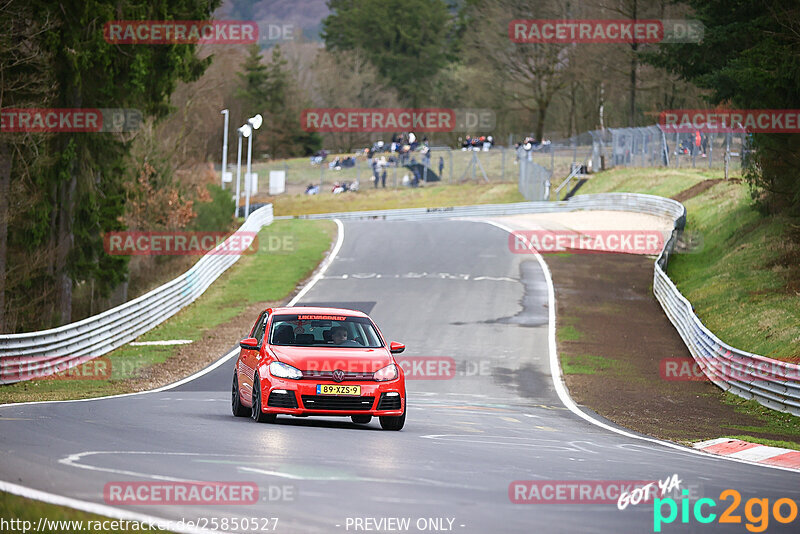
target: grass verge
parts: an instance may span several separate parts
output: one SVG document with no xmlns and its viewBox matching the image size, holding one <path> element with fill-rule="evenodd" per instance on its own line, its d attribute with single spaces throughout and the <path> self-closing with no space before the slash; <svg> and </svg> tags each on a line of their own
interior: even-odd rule
<svg viewBox="0 0 800 534">
<path fill-rule="evenodd" d="M 789 221 L 780 217 L 764 217 L 753 208 L 747 185 L 738 180 L 722 180 L 722 172 L 692 169 L 620 169 L 594 175 L 579 194 L 619 191 L 644 193 L 681 198 L 687 209 L 687 232 L 699 238 L 699 246 L 693 250 L 672 256 L 667 273 L 694 306 L 695 312 L 709 329 L 728 344 L 747 351 L 790 362 L 800 362 L 800 293 L 797 268 L 790 260 L 797 257 L 798 249 L 785 234 Z M 800 449 L 800 418 L 763 407 L 754 400 L 749 401 L 710 386 L 705 392 L 687 390 L 686 397 L 673 399 L 676 407 L 683 401 L 683 410 L 709 410 L 709 415 L 705 420 L 700 413 L 693 413 L 696 435 L 688 439 L 679 427 L 664 431 L 660 437 L 686 443 L 724 436 L 775 446 Z M 574 318 L 560 316 L 559 341 L 565 375 L 569 369 L 584 374 L 596 374 L 598 378 L 626 380 L 618 368 L 591 366 L 577 349 L 572 355 L 566 341 L 574 340 Z M 664 385 L 651 369 L 642 369 L 639 374 L 651 392 Z M 728 413 L 727 420 L 715 420 L 712 412 Z M 616 407 L 610 405 L 598 412 L 613 413 Z"/>
<path fill-rule="evenodd" d="M 259 302 L 278 301 L 290 295 L 299 283 L 310 275 L 326 254 L 337 229 L 332 221 L 282 220 L 276 222 L 260 231 L 258 251 L 251 255 L 245 255 L 209 287 L 200 298 L 161 325 L 139 337 L 136 341 L 157 341 L 183 339 L 195 342 L 207 332 L 240 314 L 248 306 Z M 44 379 L 28 381 L 0 387 L 0 403 L 88 398 L 136 391 L 131 380 L 146 373 L 152 366 L 162 363 L 174 356 L 180 346 L 137 346 L 125 345 L 106 356 L 111 370 L 109 379 L 97 380 Z M 231 338 L 227 346 L 233 346 L 236 340 Z"/>
<path fill-rule="evenodd" d="M 320 213 L 422 207 L 444 207 L 464 205 L 521 202 L 525 201 L 515 183 L 464 183 L 456 186 L 444 185 L 429 185 L 424 187 L 395 189 L 373 189 L 366 187 L 354 193 L 307 195 L 282 195 L 268 198 L 264 201 L 272 202 L 275 216 Z"/>
<path fill-rule="evenodd" d="M 67 534 L 91 532 L 102 532 L 108 534 L 113 534 L 125 532 L 169 532 L 164 530 L 150 529 L 146 524 L 138 523 L 135 527 L 132 521 L 125 522 L 65 507 L 54 505 L 0 491 L 0 518 L 7 522 L 9 527 L 8 532 L 32 532 L 38 528 L 40 519 L 43 518 L 42 528 L 41 532 L 56 532 L 60 534 Z"/>
<path fill-rule="evenodd" d="M 746 185 L 735 181 L 719 182 L 694 197 L 684 201 L 687 211 L 687 231 L 700 239 L 698 248 L 688 253 L 673 255 L 667 272 L 678 288 L 694 306 L 696 313 L 707 327 L 726 343 L 746 351 L 794 363 L 800 362 L 800 273 L 792 260 L 800 255 L 799 247 L 786 237 L 785 230 L 790 221 L 780 217 L 764 217 L 753 208 Z M 720 171 L 668 169 L 623 169 L 595 175 L 580 192 L 585 193 L 624 191 L 673 196 L 704 180 L 723 178 Z"/>
</svg>

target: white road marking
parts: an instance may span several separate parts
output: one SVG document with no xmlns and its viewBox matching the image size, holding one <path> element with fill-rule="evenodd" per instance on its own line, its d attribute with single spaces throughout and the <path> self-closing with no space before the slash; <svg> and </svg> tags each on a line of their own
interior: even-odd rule
<svg viewBox="0 0 800 534">
<path fill-rule="evenodd" d="M 405 484 L 464 489 L 486 489 L 460 484 L 453 484 L 425 478 L 386 478 L 366 477 L 355 475 L 332 475 L 328 476 L 312 475 L 299 475 L 280 471 L 268 470 L 250 467 L 239 467 L 240 472 L 241 471 L 294 480 L 344 481 L 359 482 L 375 482 L 385 484 L 389 483 L 396 484 Z"/>
<path fill-rule="evenodd" d="M 164 346 L 179 345 L 190 344 L 194 342 L 191 340 L 184 340 L 181 339 L 177 340 L 150 341 L 140 342 L 131 342 L 127 345 L 134 346 Z"/>
<path fill-rule="evenodd" d="M 160 392 L 169 390 L 194 380 L 212 371 L 225 363 L 240 352 L 238 347 L 237 347 L 209 366 L 189 376 L 174 383 L 154 389 L 138 392 L 106 396 L 81 399 L 46 401 L 33 401 L 18 403 L 0 404 L 0 408 L 38 404 L 63 403 L 88 402 L 107 399 L 128 397 Z M 332 251 L 319 270 L 303 288 L 286 306 L 292 306 L 319 281 L 338 253 L 341 248 L 344 237 L 344 229 L 340 220 L 336 219 L 334 221 L 337 225 L 338 230 L 337 241 Z"/>
<path fill-rule="evenodd" d="M 121 520 L 134 521 L 163 526 L 166 530 L 188 534 L 217 534 L 218 531 L 207 530 L 188 526 L 177 521 L 130 511 L 109 506 L 54 494 L 37 490 L 8 482 L 0 481 L 0 491 L 59 506 L 63 506 L 99 515 Z"/>
<path fill-rule="evenodd" d="M 161 522 L 167 524 L 166 529 L 176 532 L 190 534 L 205 534 L 218 532 L 209 530 L 191 527 L 166 519 L 133 512 L 126 510 L 45 492 L 4 481 L 0 481 L 0 490 L 27 498 L 97 514 L 116 519 L 157 523 Z M 177 382 L 154 390 L 86 399 L 55 401 L 34 401 L 22 403 L 2 404 L 0 408 L 33 404 L 87 402 L 111 398 L 127 397 L 169 390 L 206 374 L 217 368 L 238 353 L 238 347 L 207 368 Z M 317 273 L 290 302 L 289 306 L 293 305 L 314 286 L 334 259 L 341 248 L 344 236 L 344 229 L 341 221 L 335 219 L 338 231 L 337 242 L 321 269 Z"/>
<path fill-rule="evenodd" d="M 435 273 L 420 273 L 408 272 L 410 273 L 398 274 L 366 273 L 356 273 L 324 276 L 323 279 L 328 280 L 347 280 L 351 278 L 360 279 L 376 279 L 380 278 L 399 279 L 434 279 L 445 280 L 476 281 L 498 281 L 519 283 L 518 279 L 502 276 L 475 276 L 465 273 L 445 273 L 441 272 Z"/>
<path fill-rule="evenodd" d="M 556 392 L 562 403 L 572 412 L 589 423 L 609 431 L 632 439 L 643 440 L 687 453 L 710 458 L 732 461 L 773 469 L 777 469 L 792 472 L 798 472 L 794 469 L 759 463 L 743 459 L 715 455 L 691 448 L 654 438 L 637 435 L 612 426 L 595 419 L 581 410 L 570 397 L 563 379 L 557 352 L 555 324 L 555 293 L 553 281 L 549 268 L 543 258 L 535 249 L 531 249 L 532 254 L 540 265 L 546 280 L 548 291 L 548 304 L 549 320 L 548 331 L 551 374 Z M 476 219 L 476 221 L 486 223 L 513 234 L 513 229 L 501 223 L 492 220 Z"/>
<path fill-rule="evenodd" d="M 321 267 L 308 283 L 303 288 L 287 305 L 290 307 L 295 305 L 323 276 L 339 252 L 342 246 L 344 238 L 344 227 L 342 223 L 339 219 L 334 219 L 334 221 L 337 226 L 337 241 L 331 253 L 326 259 Z"/>
</svg>

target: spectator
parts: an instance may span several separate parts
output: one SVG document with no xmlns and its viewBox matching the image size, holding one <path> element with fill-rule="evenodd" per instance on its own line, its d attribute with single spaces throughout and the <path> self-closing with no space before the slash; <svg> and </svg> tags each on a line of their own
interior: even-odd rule
<svg viewBox="0 0 800 534">
<path fill-rule="evenodd" d="M 376 157 L 372 160 L 371 167 L 372 165 L 374 184 L 374 188 L 378 188 L 379 174 L 379 163 Z"/>
<path fill-rule="evenodd" d="M 442 156 L 440 156 L 438 164 L 439 173 L 439 177 L 442 178 L 443 171 L 444 167 L 444 160 Z"/>
</svg>

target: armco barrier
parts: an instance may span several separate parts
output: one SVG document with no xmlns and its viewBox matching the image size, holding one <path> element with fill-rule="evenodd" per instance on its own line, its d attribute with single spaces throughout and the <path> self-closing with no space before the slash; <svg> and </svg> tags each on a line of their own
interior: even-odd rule
<svg viewBox="0 0 800 534">
<path fill-rule="evenodd" d="M 4 373 L 21 360 L 25 362 L 25 376 L 35 376 L 38 371 L 46 371 L 56 365 L 70 367 L 104 354 L 131 341 L 164 321 L 198 298 L 219 276 L 240 258 L 237 254 L 219 254 L 212 251 L 205 255 L 184 274 L 144 295 L 112 309 L 80 321 L 49 330 L 18 334 L 0 335 L 0 384 L 20 381 L 13 371 Z M 267 205 L 251 213 L 238 232 L 256 232 L 273 221 L 272 205 Z M 227 241 L 217 246 L 223 251 Z"/>
<path fill-rule="evenodd" d="M 683 296 L 665 273 L 666 268 L 678 237 L 685 227 L 686 211 L 682 203 L 658 196 L 628 193 L 609 193 L 577 196 L 567 201 L 553 202 L 529 202 L 445 208 L 420 208 L 305 215 L 296 218 L 360 220 L 372 219 L 393 220 L 408 220 L 465 217 L 473 217 L 589 210 L 608 210 L 636 212 L 670 218 L 675 222 L 672 236 L 666 243 L 654 266 L 654 294 L 700 367 L 711 381 L 723 389 L 747 399 L 754 398 L 760 403 L 770 408 L 800 416 L 800 366 L 741 351 L 724 343 L 706 328 L 694 313 L 691 303 Z"/>
</svg>

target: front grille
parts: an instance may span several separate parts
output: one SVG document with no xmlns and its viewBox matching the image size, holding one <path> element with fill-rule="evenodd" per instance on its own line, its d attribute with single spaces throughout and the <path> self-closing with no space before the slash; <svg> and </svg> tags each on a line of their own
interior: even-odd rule
<svg viewBox="0 0 800 534">
<path fill-rule="evenodd" d="M 374 403 L 374 396 L 356 396 L 312 395 L 303 395 L 302 400 L 303 404 L 306 409 L 326 410 L 362 410 L 366 411 L 371 409 Z"/>
<path fill-rule="evenodd" d="M 268 407 L 285 408 L 298 408 L 296 397 L 294 392 L 280 393 L 274 391 L 270 393 L 267 405 Z"/>
<path fill-rule="evenodd" d="M 324 380 L 333 381 L 333 371 L 307 370 L 302 371 L 302 379 Z M 369 372 L 345 372 L 344 375 L 343 381 L 373 381 L 373 373 Z"/>
<path fill-rule="evenodd" d="M 399 410 L 401 407 L 401 400 L 400 395 L 387 396 L 387 393 L 382 393 L 378 406 L 378 410 Z"/>
</svg>

